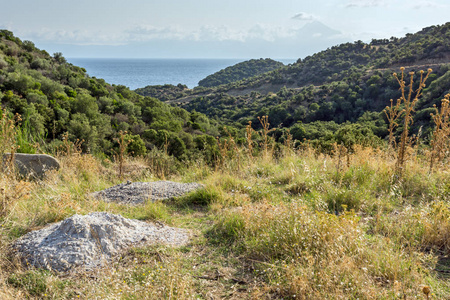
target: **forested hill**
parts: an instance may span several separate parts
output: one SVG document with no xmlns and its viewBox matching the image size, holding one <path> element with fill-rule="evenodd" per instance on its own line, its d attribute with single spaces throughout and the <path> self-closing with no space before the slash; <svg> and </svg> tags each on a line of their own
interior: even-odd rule
<svg viewBox="0 0 450 300">
<path fill-rule="evenodd" d="M 196 88 L 192 90 L 186 90 L 169 101 L 190 110 L 200 111 L 211 117 L 236 126 L 245 126 L 250 120 L 255 124 L 259 124 L 255 116 L 268 115 L 270 123 L 274 126 L 289 127 L 300 127 L 299 122 L 308 123 L 319 121 L 341 124 L 347 121 L 364 123 L 382 138 L 386 133 L 384 115 L 381 111 L 389 104 L 389 100 L 399 98 L 398 83 L 391 73 L 399 71 L 400 66 L 406 66 L 406 72 L 433 69 L 433 74 L 429 77 L 423 97 L 417 108 L 414 130 L 418 131 L 422 126 L 422 134 L 426 135 L 431 120 L 432 104 L 439 104 L 444 95 L 450 91 L 450 22 L 444 25 L 428 27 L 415 34 L 408 34 L 402 38 L 375 40 L 368 44 L 359 41 L 339 45 L 300 60 L 294 64 L 248 79 L 215 88 Z M 299 140 L 306 137 L 298 135 Z"/>
<path fill-rule="evenodd" d="M 284 65 L 283 63 L 270 59 L 264 59 L 253 59 L 236 64 L 214 73 L 199 81 L 198 85 L 202 87 L 212 87 L 239 81 L 243 79 L 249 78 L 283 67 Z"/>
<path fill-rule="evenodd" d="M 4 112 L 11 115 L 18 113 L 22 116 L 22 126 L 23 134 L 19 151 L 32 152 L 36 150 L 31 145 L 38 142 L 49 151 L 53 150 L 60 144 L 67 132 L 70 141 L 82 140 L 82 149 L 87 152 L 113 154 L 118 145 L 117 140 L 119 131 L 127 131 L 127 140 L 132 140 L 129 149 L 133 155 L 141 155 L 166 147 L 167 152 L 179 158 L 194 155 L 207 145 L 215 145 L 215 139 L 210 135 L 217 135 L 216 125 L 212 124 L 206 116 L 200 113 L 191 113 L 181 108 L 173 107 L 154 98 L 141 96 L 121 85 L 110 85 L 103 80 L 88 75 L 85 69 L 67 63 L 61 52 L 50 56 L 46 51 L 37 49 L 31 41 L 22 41 L 7 30 L 0 30 L 0 93 L 1 107 L 0 120 L 5 117 Z"/>
</svg>

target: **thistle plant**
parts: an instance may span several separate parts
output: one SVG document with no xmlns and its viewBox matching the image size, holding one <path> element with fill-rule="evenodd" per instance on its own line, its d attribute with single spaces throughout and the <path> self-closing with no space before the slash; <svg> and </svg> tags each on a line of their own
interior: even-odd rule
<svg viewBox="0 0 450 300">
<path fill-rule="evenodd" d="M 69 140 L 69 134 L 70 133 L 66 132 L 62 135 L 62 141 L 63 143 L 58 151 L 58 154 L 61 155 L 67 156 L 69 157 L 75 155 L 81 155 L 82 151 L 82 145 L 84 142 L 84 140 L 77 139 L 74 143 Z"/>
<path fill-rule="evenodd" d="M 119 164 L 119 176 L 121 180 L 123 177 L 123 165 L 125 157 L 125 153 L 128 146 L 132 141 L 132 139 L 126 139 L 126 134 L 127 134 L 126 130 L 125 132 L 121 130 L 120 132 L 119 130 L 119 137 L 115 139 L 118 142 L 119 146 L 119 150 L 116 154 L 116 159 L 118 160 Z"/>
<path fill-rule="evenodd" d="M 252 135 L 254 131 L 251 125 L 252 123 L 250 120 L 249 123 L 246 127 L 246 137 L 247 145 L 248 157 L 251 162 L 253 159 L 253 144 Z"/>
<path fill-rule="evenodd" d="M 393 99 L 390 100 L 391 104 L 390 106 L 386 106 L 384 112 L 387 118 L 389 125 L 388 129 L 389 133 L 389 145 L 388 145 L 390 149 L 395 149 L 396 147 L 396 142 L 394 132 L 396 128 L 399 125 L 397 121 L 401 115 L 401 114 L 405 111 L 400 108 L 401 104 L 401 100 L 399 99 L 397 100 L 395 106 L 393 103 Z"/>
<path fill-rule="evenodd" d="M 449 149 L 450 125 L 450 94 L 447 94 L 442 101 L 440 111 L 434 104 L 435 114 L 431 113 L 431 116 L 435 124 L 435 128 L 433 133 L 431 142 L 430 161 L 430 167 L 429 171 L 431 173 L 436 163 L 442 162 L 445 155 Z"/>
<path fill-rule="evenodd" d="M 432 70 L 433 69 L 428 69 L 427 74 L 421 69 L 418 89 L 414 90 L 414 72 L 409 72 L 410 79 L 408 85 L 406 85 L 404 67 L 402 67 L 400 76 L 396 73 L 392 74 L 397 80 L 400 86 L 401 96 L 397 101 L 396 106 L 393 106 L 393 102 L 391 102 L 391 108 L 385 110 L 389 121 L 391 130 L 398 126 L 397 120 L 402 116 L 403 118 L 403 126 L 399 144 L 397 146 L 397 159 L 395 169 L 400 176 L 404 167 L 404 164 L 407 159 L 407 147 L 412 145 L 413 138 L 409 136 L 409 130 L 410 126 L 413 122 L 413 117 L 414 109 L 425 87 L 425 83 Z M 404 106 L 402 110 L 400 110 L 400 106 Z M 393 136 L 389 136 L 393 141 Z"/>
<path fill-rule="evenodd" d="M 218 163 L 218 166 L 224 166 L 227 158 L 230 163 L 235 156 L 237 159 L 236 164 L 237 162 L 237 169 L 239 172 L 241 163 L 240 154 L 240 150 L 237 145 L 233 137 L 226 127 L 224 127 L 224 131 L 229 135 L 228 139 L 224 139 L 221 141 L 217 136 L 217 141 L 219 149 L 220 154 L 221 158 L 220 156 Z"/>
<path fill-rule="evenodd" d="M 294 144 L 292 134 L 290 133 L 290 129 L 287 129 L 287 130 L 284 135 L 285 136 L 284 147 L 284 156 L 288 156 L 292 154 L 294 149 Z"/>
<path fill-rule="evenodd" d="M 266 115 L 267 116 L 258 117 L 258 121 L 259 120 L 261 124 L 263 129 L 261 133 L 259 134 L 261 135 L 263 140 L 262 144 L 264 156 L 264 158 L 267 158 L 268 156 L 268 151 L 269 137 L 268 135 L 270 132 L 275 130 L 274 128 L 270 129 L 269 130 L 270 124 L 268 120 L 268 116 Z"/>
<path fill-rule="evenodd" d="M 22 120 L 20 115 L 18 113 L 14 116 L 9 116 L 7 110 L 0 110 L 0 164 L 4 164 L 4 168 L 1 169 L 7 170 L 9 174 L 14 174 L 14 156 L 17 151 L 20 147 L 16 142 L 16 137 L 18 133 L 19 127 Z M 10 153 L 7 160 L 3 162 L 3 155 L 6 153 Z"/>
</svg>

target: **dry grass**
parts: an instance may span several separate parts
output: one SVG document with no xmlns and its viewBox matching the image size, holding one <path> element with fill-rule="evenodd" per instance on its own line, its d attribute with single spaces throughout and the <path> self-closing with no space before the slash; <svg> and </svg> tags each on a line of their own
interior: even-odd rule
<svg viewBox="0 0 450 300">
<path fill-rule="evenodd" d="M 87 193 L 105 188 L 118 182 L 118 167 L 111 162 L 102 162 L 90 155 L 60 156 L 62 170 L 49 175 L 45 181 L 27 183 L 5 177 L 0 182 L 12 201 L 8 214 L 2 218 L 2 250 L 19 235 L 77 213 L 105 210 L 132 218 L 159 220 L 173 225 L 193 229 L 196 235 L 191 245 L 182 248 L 150 247 L 131 250 L 107 269 L 68 277 L 37 270 L 26 270 L 14 265 L 4 253 L 1 257 L 2 267 L 0 285 L 4 298 L 93 299 L 194 299 L 198 298 L 261 299 L 287 298 L 306 299 L 397 299 L 406 296 L 408 300 L 421 297 L 421 287 L 428 284 L 432 292 L 431 299 L 443 299 L 450 296 L 449 283 L 437 272 L 439 259 L 449 251 L 449 216 L 448 193 L 450 189 L 448 174 L 428 174 L 428 161 L 409 161 L 401 181 L 393 181 L 395 160 L 387 160 L 385 152 L 369 148 L 356 147 L 349 167 L 336 174 L 336 158 L 315 154 L 307 148 L 301 152 L 291 150 L 279 159 L 254 157 L 240 160 L 243 167 L 233 169 L 234 163 L 226 162 L 228 168 L 216 170 L 194 165 L 184 176 L 175 175 L 177 180 L 199 180 L 208 186 L 206 192 L 192 195 L 177 202 L 159 202 L 136 208 L 96 201 L 88 198 Z M 145 172 L 130 175 L 135 180 L 156 180 Z M 133 159 L 130 164 L 146 165 L 145 160 Z M 20 185 L 24 192 L 18 193 Z"/>
<path fill-rule="evenodd" d="M 447 165 L 440 165 L 440 172 L 429 172 L 429 157 L 421 157 L 411 148 L 404 148 L 412 154 L 403 164 L 401 177 L 397 177 L 394 150 L 355 146 L 353 153 L 346 153 L 348 163 L 343 164 L 338 153 L 332 156 L 318 153 L 307 145 L 294 149 L 289 137 L 280 154 L 275 158 L 271 145 L 267 120 L 262 118 L 261 155 L 256 157 L 252 151 L 255 144 L 249 137 L 246 149 L 238 147 L 231 136 L 221 144 L 222 156 L 217 167 L 209 167 L 201 160 L 190 163 L 188 168 L 180 169 L 167 154 L 153 153 L 147 158 L 123 158 L 122 165 L 76 151 L 76 145 L 66 144 L 66 151 L 57 155 L 62 167 L 60 171 L 51 173 L 42 181 L 26 182 L 0 172 L 0 193 L 2 208 L 0 219 L 0 299 L 218 299 L 423 299 L 423 286 L 430 287 L 429 299 L 449 299 L 450 285 L 445 271 L 450 269 L 447 257 L 450 253 L 450 173 Z M 191 245 L 179 248 L 155 246 L 130 249 L 107 268 L 93 272 L 64 275 L 33 269 L 28 270 L 16 263 L 7 248 L 13 241 L 28 232 L 77 213 L 84 214 L 95 211 L 106 211 L 141 220 L 155 220 L 192 230 L 194 235 Z M 146 181 L 165 179 L 202 182 L 207 189 L 171 201 L 150 203 L 137 207 L 108 203 L 91 199 L 87 194 L 117 184 L 122 174 L 123 180 Z M 254 130 L 246 128 L 250 137 Z"/>
</svg>

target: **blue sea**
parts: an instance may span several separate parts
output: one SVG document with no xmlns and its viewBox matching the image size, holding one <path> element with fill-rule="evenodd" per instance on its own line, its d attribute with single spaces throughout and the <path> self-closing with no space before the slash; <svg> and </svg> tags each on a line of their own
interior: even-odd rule
<svg viewBox="0 0 450 300">
<path fill-rule="evenodd" d="M 104 79 L 107 83 L 124 85 L 128 87 L 132 90 L 150 85 L 176 84 L 181 83 L 186 85 L 190 88 L 197 86 L 199 81 L 209 75 L 240 62 L 245 61 L 245 59 L 131 59 L 89 58 L 67 58 L 68 62 L 80 67 L 85 68 L 90 76 Z M 292 63 L 297 59 L 278 59 L 285 64 Z"/>
</svg>

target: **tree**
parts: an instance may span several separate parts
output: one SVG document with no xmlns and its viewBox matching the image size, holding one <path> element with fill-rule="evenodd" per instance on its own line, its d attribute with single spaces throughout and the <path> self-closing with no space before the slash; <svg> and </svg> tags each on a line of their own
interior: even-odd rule
<svg viewBox="0 0 450 300">
<path fill-rule="evenodd" d="M 64 58 L 62 53 L 61 52 L 57 52 L 53 54 L 54 59 L 60 64 L 65 64 L 67 62 L 65 58 Z"/>
</svg>

